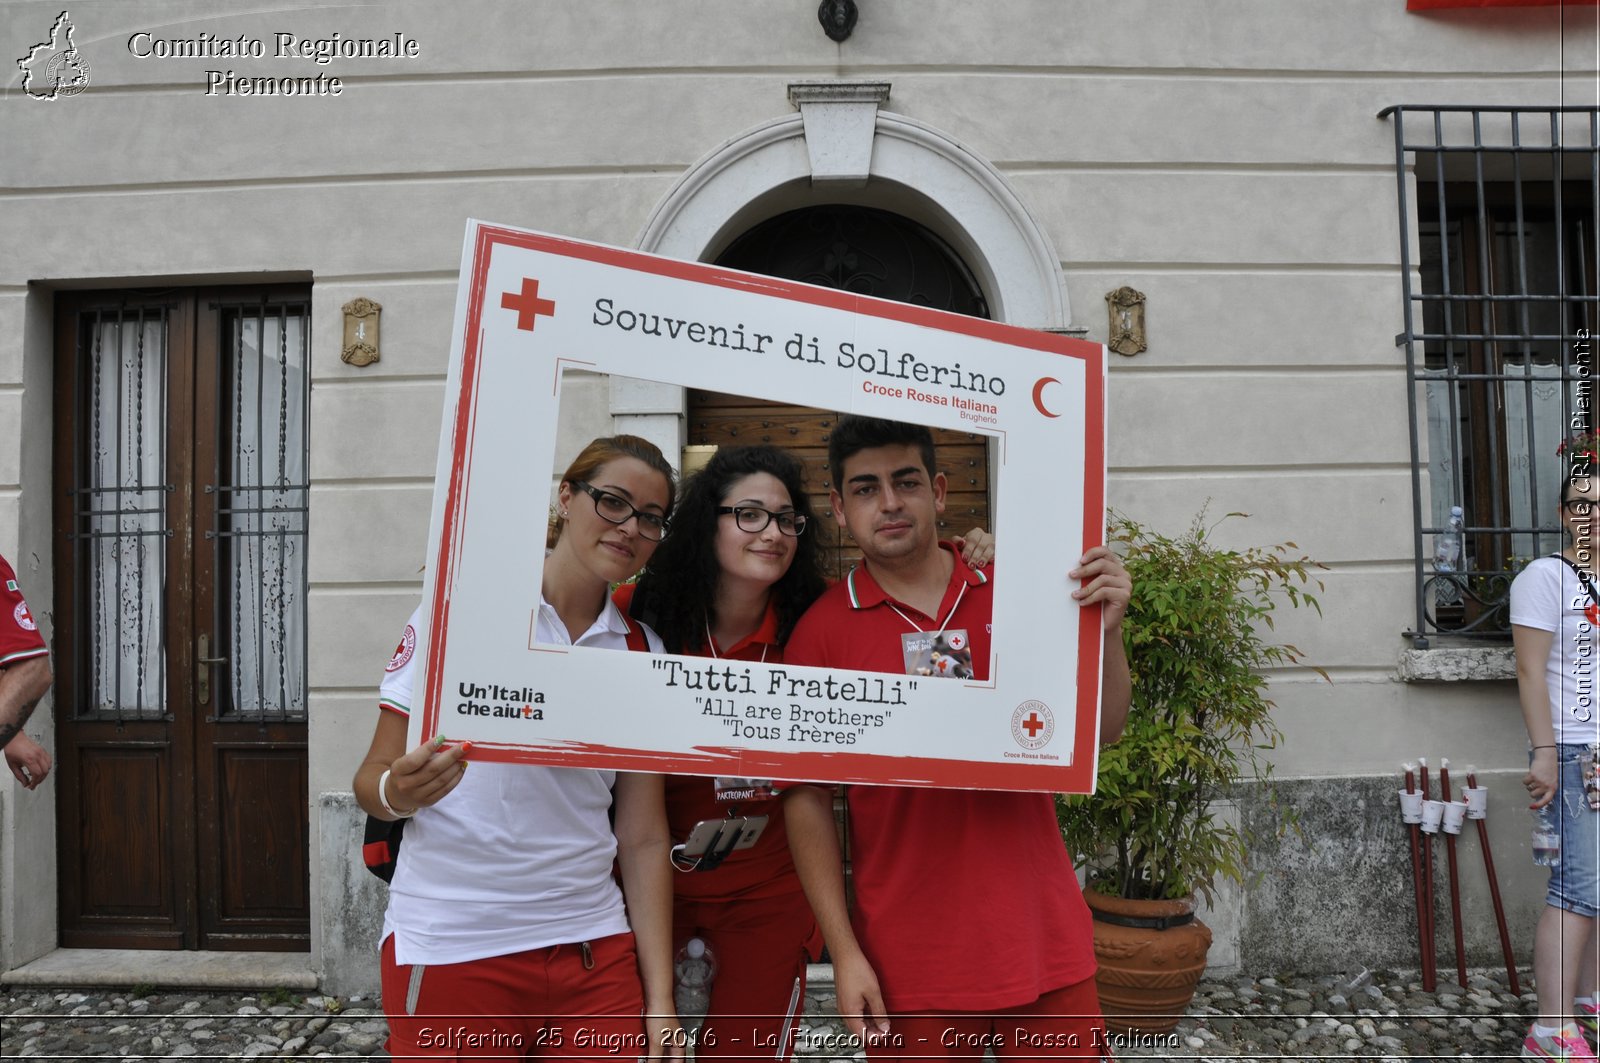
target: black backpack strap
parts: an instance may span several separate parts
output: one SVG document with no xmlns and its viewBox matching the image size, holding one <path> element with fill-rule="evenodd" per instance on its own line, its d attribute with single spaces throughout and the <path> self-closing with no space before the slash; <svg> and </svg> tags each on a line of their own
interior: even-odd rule
<svg viewBox="0 0 1600 1063">
<path fill-rule="evenodd" d="M 366 820 L 362 849 L 363 863 L 371 873 L 386 882 L 392 881 L 407 819 L 387 821 L 369 815 Z"/>
<path fill-rule="evenodd" d="M 1560 560 L 1572 569 L 1587 593 L 1591 603 L 1600 606 L 1600 598 L 1597 594 L 1596 589 L 1589 575 L 1585 570 L 1570 559 L 1560 553 L 1549 555 Z"/>
</svg>

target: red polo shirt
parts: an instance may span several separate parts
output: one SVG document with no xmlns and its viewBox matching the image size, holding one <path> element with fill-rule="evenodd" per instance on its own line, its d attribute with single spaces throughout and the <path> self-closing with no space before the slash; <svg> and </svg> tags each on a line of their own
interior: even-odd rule
<svg viewBox="0 0 1600 1063">
<path fill-rule="evenodd" d="M 32 657 L 48 655 L 48 649 L 38 630 L 37 625 L 22 594 L 13 570 L 4 558 L 0 556 L 0 669 Z"/>
<path fill-rule="evenodd" d="M 890 1011 L 984 1011 L 1028 1004 L 1047 992 L 1085 980 L 1095 972 L 1090 917 L 1056 821 L 1052 794 L 856 785 L 848 789 L 856 906 L 853 921 L 859 941 L 876 972 Z M 993 585 L 983 570 L 970 569 L 950 543 L 939 544 L 954 557 L 954 569 L 935 618 L 888 597 L 863 564 L 828 591 L 803 616 L 786 646 L 786 663 L 904 674 L 901 636 L 914 630 L 966 630 L 978 680 L 988 678 Z"/>
<path fill-rule="evenodd" d="M 716 868 L 708 872 L 674 874 L 674 893 L 676 897 L 703 900 L 749 899 L 802 892 L 790 854 L 781 804 L 775 799 L 738 802 L 738 815 L 769 815 L 768 823 L 759 841 L 749 849 L 732 853 Z M 706 777 L 669 775 L 664 783 L 669 827 L 675 842 L 685 839 L 698 821 L 726 817 L 731 806 L 716 800 L 713 779 Z M 758 629 L 731 647 L 713 652 L 704 646 L 690 655 L 741 661 L 783 663 L 785 651 L 777 644 L 778 616 L 771 602 Z M 624 583 L 612 595 L 620 609 L 627 615 L 636 585 Z"/>
</svg>

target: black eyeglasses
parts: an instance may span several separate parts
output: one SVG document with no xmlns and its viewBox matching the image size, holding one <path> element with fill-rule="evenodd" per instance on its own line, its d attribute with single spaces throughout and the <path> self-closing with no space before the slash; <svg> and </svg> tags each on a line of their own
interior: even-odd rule
<svg viewBox="0 0 1600 1063">
<path fill-rule="evenodd" d="M 799 536 L 806 526 L 807 518 L 803 515 L 789 511 L 774 513 L 758 507 L 744 506 L 722 506 L 717 508 L 718 515 L 733 513 L 738 529 L 748 533 L 758 533 L 764 530 L 772 521 L 776 520 L 780 533 L 793 537 Z"/>
<path fill-rule="evenodd" d="M 574 485 L 592 497 L 596 512 L 602 519 L 620 526 L 637 517 L 638 534 L 648 541 L 661 541 L 669 522 L 663 516 L 637 509 L 619 495 L 597 488 L 584 481 L 574 481 Z"/>
<path fill-rule="evenodd" d="M 1595 504 L 1593 500 L 1585 499 L 1571 499 L 1562 504 L 1568 511 L 1577 517 L 1587 517 L 1591 515 Z"/>
</svg>

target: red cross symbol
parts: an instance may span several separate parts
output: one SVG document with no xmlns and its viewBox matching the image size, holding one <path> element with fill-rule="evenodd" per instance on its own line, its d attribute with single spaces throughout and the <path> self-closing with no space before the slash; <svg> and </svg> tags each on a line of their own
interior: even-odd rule
<svg viewBox="0 0 1600 1063">
<path fill-rule="evenodd" d="M 1037 737 L 1038 732 L 1045 727 L 1045 723 L 1039 717 L 1037 712 L 1032 712 L 1027 719 L 1023 721 L 1021 726 L 1028 732 L 1030 738 Z"/>
<path fill-rule="evenodd" d="M 553 316 L 556 305 L 553 300 L 543 299 L 538 296 L 539 280 L 524 277 L 520 293 L 509 292 L 502 293 L 501 308 L 514 310 L 518 313 L 517 329 L 529 331 L 534 330 L 537 315 Z"/>
</svg>

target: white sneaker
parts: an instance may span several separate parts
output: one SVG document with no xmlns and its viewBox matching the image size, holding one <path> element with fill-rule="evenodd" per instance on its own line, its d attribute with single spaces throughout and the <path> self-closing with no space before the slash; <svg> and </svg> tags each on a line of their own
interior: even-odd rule
<svg viewBox="0 0 1600 1063">
<path fill-rule="evenodd" d="M 1524 1041 L 1520 1057 L 1524 1059 L 1557 1060 L 1565 1063 L 1590 1063 L 1597 1060 L 1596 1054 L 1574 1026 L 1567 1025 L 1550 1037 L 1538 1037 L 1530 1030 Z"/>
</svg>

